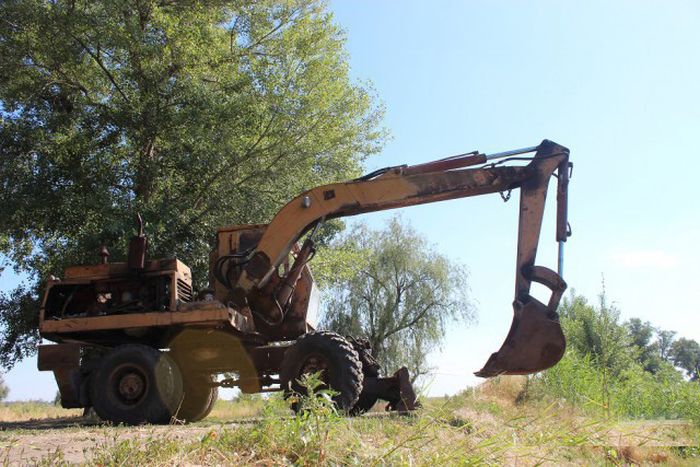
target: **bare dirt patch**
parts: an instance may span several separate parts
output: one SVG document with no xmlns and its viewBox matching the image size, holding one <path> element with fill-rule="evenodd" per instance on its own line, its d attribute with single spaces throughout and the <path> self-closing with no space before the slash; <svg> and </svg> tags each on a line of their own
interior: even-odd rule
<svg viewBox="0 0 700 467">
<path fill-rule="evenodd" d="M 96 449 L 107 448 L 125 440 L 145 440 L 151 438 L 163 440 L 180 440 L 184 442 L 199 438 L 220 428 L 221 424 L 174 425 L 162 426 L 147 425 L 135 427 L 115 427 L 103 424 L 90 418 L 75 417 L 71 418 L 30 420 L 23 422 L 0 423 L 0 464 L 21 465 L 42 461 L 60 460 L 71 464 L 88 462 Z"/>
</svg>

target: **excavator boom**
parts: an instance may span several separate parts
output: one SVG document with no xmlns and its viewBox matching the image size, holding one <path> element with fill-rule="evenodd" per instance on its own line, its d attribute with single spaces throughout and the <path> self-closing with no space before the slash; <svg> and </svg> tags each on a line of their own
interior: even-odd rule
<svg viewBox="0 0 700 467">
<path fill-rule="evenodd" d="M 351 181 L 316 187 L 296 197 L 280 210 L 267 227 L 249 260 L 233 285 L 231 297 L 238 307 L 250 309 L 253 314 L 268 324 L 279 324 L 285 319 L 286 303 L 298 277 L 280 277 L 275 273 L 298 240 L 316 225 L 328 219 L 497 192 L 510 194 L 511 190 L 521 189 L 513 323 L 502 348 L 491 356 L 484 368 L 475 374 L 486 377 L 501 374 L 523 374 L 536 372 L 554 365 L 563 355 L 566 343 L 555 311 L 566 285 L 560 275 L 535 263 L 549 181 L 553 175 L 558 178 L 557 241 L 562 245 L 569 236 L 567 218 L 567 196 L 570 165 L 568 149 L 546 139 L 539 146 L 490 155 L 474 152 L 419 165 L 388 167 Z M 545 306 L 529 294 L 532 281 L 542 283 L 552 291 L 551 299 Z M 312 240 L 307 239 L 292 271 L 299 271 L 313 248 Z M 502 165 L 513 160 L 530 162 L 525 165 Z M 521 155 L 532 152 L 535 156 L 525 157 Z"/>
</svg>

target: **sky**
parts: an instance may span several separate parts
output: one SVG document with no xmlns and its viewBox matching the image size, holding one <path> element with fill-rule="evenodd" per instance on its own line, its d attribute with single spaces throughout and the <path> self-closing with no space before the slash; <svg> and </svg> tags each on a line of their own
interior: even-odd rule
<svg viewBox="0 0 700 467">
<path fill-rule="evenodd" d="M 700 340 L 700 306 L 696 299 L 700 253 L 700 214 L 695 187 L 700 169 L 700 59 L 700 3 L 689 1 L 529 1 L 344 1 L 328 5 L 345 32 L 353 79 L 370 84 L 386 109 L 384 124 L 393 136 L 382 152 L 366 161 L 367 172 L 387 165 L 413 164 L 474 150 L 489 153 L 536 145 L 545 137 L 569 148 L 574 166 L 569 195 L 569 215 L 574 234 L 567 243 L 564 276 L 570 287 L 594 302 L 604 286 L 608 300 L 620 309 L 622 319 L 637 317 L 682 336 Z M 516 195 L 505 205 L 497 194 L 402 209 L 400 214 L 441 253 L 469 267 L 470 296 L 479 316 L 477 325 L 452 324 L 441 349 L 429 356 L 435 371 L 428 378 L 428 395 L 452 394 L 481 380 L 472 375 L 501 344 L 510 326 L 514 286 L 518 203 Z M 10 388 L 9 400 L 53 398 L 57 390 L 51 374 L 36 371 L 36 359 L 28 359 L 4 376 Z M 537 263 L 556 270 L 553 205 L 547 207 Z M 395 211 L 355 217 L 379 229 Z M 0 290 L 10 289 L 16 279 L 6 274 L 0 277 Z M 546 299 L 540 289 L 533 295 Z"/>
</svg>

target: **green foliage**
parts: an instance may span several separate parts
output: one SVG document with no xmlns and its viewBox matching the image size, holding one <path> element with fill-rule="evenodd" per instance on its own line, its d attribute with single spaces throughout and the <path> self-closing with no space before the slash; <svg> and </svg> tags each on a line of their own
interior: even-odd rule
<svg viewBox="0 0 700 467">
<path fill-rule="evenodd" d="M 637 348 L 639 355 L 639 360 L 645 371 L 655 373 L 660 370 L 664 363 L 664 359 L 660 349 L 661 341 L 654 342 L 653 339 L 657 330 L 653 327 L 649 321 L 644 322 L 637 318 L 632 318 L 625 323 L 625 325 L 633 344 Z"/>
<path fill-rule="evenodd" d="M 670 355 L 674 363 L 685 370 L 689 378 L 693 381 L 698 381 L 700 378 L 700 344 L 692 339 L 680 338 L 671 345 Z"/>
<path fill-rule="evenodd" d="M 633 318 L 622 325 L 619 321 L 619 311 L 606 303 L 604 292 L 600 297 L 598 306 L 592 306 L 582 297 L 573 293 L 562 302 L 560 310 L 562 326 L 568 341 L 568 349 L 563 359 L 554 367 L 534 377 L 532 392 L 541 396 L 561 398 L 590 412 L 602 412 L 610 416 L 619 416 L 637 418 L 690 418 L 700 422 L 700 385 L 685 380 L 668 358 L 673 357 L 673 363 L 684 368 L 680 363 L 684 357 L 694 355 L 695 341 L 680 339 L 671 344 L 675 333 L 657 330 L 649 323 Z M 688 350 L 679 359 L 680 349 Z M 659 337 L 654 341 L 655 333 Z"/>
<path fill-rule="evenodd" d="M 653 418 L 692 419 L 700 423 L 700 385 L 687 382 L 682 377 L 674 368 L 667 364 L 653 374 L 647 371 L 640 371 L 640 368 L 631 368 L 625 371 L 621 378 L 621 383 L 614 387 L 614 399 L 617 406 L 617 412 L 633 418 Z"/>
<path fill-rule="evenodd" d="M 223 433 L 221 437 L 209 433 L 201 440 L 205 447 L 215 447 L 228 446 L 224 451 L 247 449 L 252 446 L 263 454 L 280 456 L 294 465 L 320 465 L 329 462 L 329 451 L 335 447 L 333 441 L 341 435 L 340 426 L 343 419 L 337 412 L 332 399 L 333 391 L 321 389 L 322 383 L 317 373 L 302 376 L 302 383 L 307 389 L 307 393 L 295 395 L 286 401 L 279 398 L 271 399 L 263 410 L 261 423 L 250 430 L 234 430 Z M 302 409 L 294 416 L 288 417 L 290 403 L 297 402 Z"/>
<path fill-rule="evenodd" d="M 395 216 L 388 223 L 385 229 L 376 231 L 359 224 L 350 234 L 332 244 L 340 254 L 350 262 L 348 268 L 328 280 L 329 288 L 322 326 L 343 334 L 363 337 L 369 340 L 374 355 L 389 373 L 406 364 L 414 379 L 428 372 L 426 355 L 442 341 L 448 323 L 454 320 L 469 322 L 474 320 L 475 315 L 468 296 L 467 274 L 465 268 L 435 251 L 421 235 Z"/>
<path fill-rule="evenodd" d="M 669 361 L 671 357 L 670 352 L 675 338 L 676 332 L 667 330 L 657 329 L 657 345 L 659 352 L 660 357 L 664 360 Z"/>
<path fill-rule="evenodd" d="M 307 389 L 307 394 L 296 394 L 296 401 L 299 405 L 300 409 L 292 423 L 285 431 L 289 440 L 296 449 L 295 462 L 302 464 L 317 465 L 325 461 L 327 456 L 326 451 L 330 437 L 338 427 L 341 418 L 336 409 L 333 401 L 334 391 L 322 389 L 323 383 L 320 378 L 320 373 L 303 375 L 301 379 L 301 385 Z"/>
<path fill-rule="evenodd" d="M 567 339 L 567 346 L 582 355 L 588 355 L 601 368 L 614 374 L 618 374 L 638 358 L 637 350 L 628 332 L 619 322 L 619 310 L 614 306 L 608 304 L 604 293 L 600 294 L 597 306 L 589 304 L 585 298 L 572 292 L 560 305 L 561 324 Z"/>
<path fill-rule="evenodd" d="M 319 184 L 357 176 L 363 158 L 379 150 L 385 135 L 378 125 L 382 115 L 367 87 L 350 82 L 343 35 L 323 2 L 316 0 L 266 0 L 258 2 L 158 2 L 151 0 L 54 1 L 17 0 L 0 3 L 0 161 L 0 252 L 18 272 L 29 275 L 29 283 L 0 296 L 0 364 L 7 367 L 35 350 L 37 303 L 42 282 L 51 274 L 59 275 L 66 265 L 95 263 L 100 245 L 109 245 L 113 260 L 123 260 L 137 210 L 144 215 L 152 257 L 177 255 L 192 267 L 196 283 L 201 286 L 206 280 L 208 253 L 217 225 L 268 221 L 291 196 Z"/>
<path fill-rule="evenodd" d="M 0 401 L 3 401 L 7 396 L 9 392 L 9 388 L 7 387 L 1 374 L 0 375 Z"/>
<path fill-rule="evenodd" d="M 313 262 L 313 270 L 314 278 L 322 289 L 332 288 L 338 285 L 349 281 L 358 274 L 368 265 L 371 254 L 369 251 L 362 249 L 359 245 L 354 242 L 346 241 L 338 241 L 326 246 L 319 248 Z"/>
<path fill-rule="evenodd" d="M 593 414 L 602 413 L 612 416 L 652 419 L 660 418 L 679 419 L 692 419 L 700 424 L 700 385 L 685 381 L 679 373 L 667 364 L 653 374 L 634 364 L 620 372 L 617 376 L 606 378 L 590 355 L 581 355 L 571 348 L 556 366 L 536 376 L 532 384 L 532 393 L 537 396 L 560 398 Z"/>
</svg>

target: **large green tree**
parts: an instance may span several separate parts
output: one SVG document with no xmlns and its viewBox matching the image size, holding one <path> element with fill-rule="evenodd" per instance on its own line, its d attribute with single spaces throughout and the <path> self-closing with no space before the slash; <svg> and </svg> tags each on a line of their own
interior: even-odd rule
<svg viewBox="0 0 700 467">
<path fill-rule="evenodd" d="M 672 344 L 670 354 L 675 365 L 685 370 L 688 377 L 693 381 L 700 381 L 700 344 L 695 340 L 684 338 L 680 338 Z"/>
<path fill-rule="evenodd" d="M 671 360 L 671 347 L 673 343 L 676 338 L 676 331 L 667 331 L 663 329 L 657 328 L 656 332 L 659 351 L 659 355 L 662 359 L 667 360 Z"/>
<path fill-rule="evenodd" d="M 406 364 L 414 379 L 430 371 L 427 355 L 442 342 L 449 323 L 456 321 L 471 322 L 476 317 L 468 294 L 467 274 L 465 268 L 439 253 L 409 225 L 394 216 L 382 230 L 373 230 L 361 225 L 334 243 L 336 253 L 341 252 L 352 261 L 347 269 L 338 271 L 338 280 L 329 284 L 322 326 L 340 333 L 366 338 L 371 345 L 373 354 L 389 373 Z"/>
<path fill-rule="evenodd" d="M 324 4 L 315 0 L 212 1 L 147 0 L 7 0 L 0 3 L 0 252 L 8 265 L 29 278 L 24 285 L 0 296 L 0 364 L 7 367 L 33 351 L 36 338 L 37 301 L 43 279 L 70 264 L 95 262 L 100 244 L 109 245 L 113 260 L 122 259 L 137 210 L 146 218 L 152 256 L 179 256 L 193 267 L 197 283 L 206 278 L 207 254 L 217 225 L 267 221 L 292 195 L 318 184 L 356 175 L 364 157 L 377 151 L 385 135 L 379 126 L 381 114 L 366 86 L 350 81 L 343 36 Z"/>
<path fill-rule="evenodd" d="M 656 373 L 664 363 L 662 356 L 661 346 L 664 342 L 660 333 L 655 341 L 654 339 L 657 329 L 653 327 L 649 321 L 643 321 L 638 318 L 631 318 L 625 324 L 633 345 L 637 346 L 639 357 L 639 361 L 645 370 L 652 373 Z"/>
</svg>

